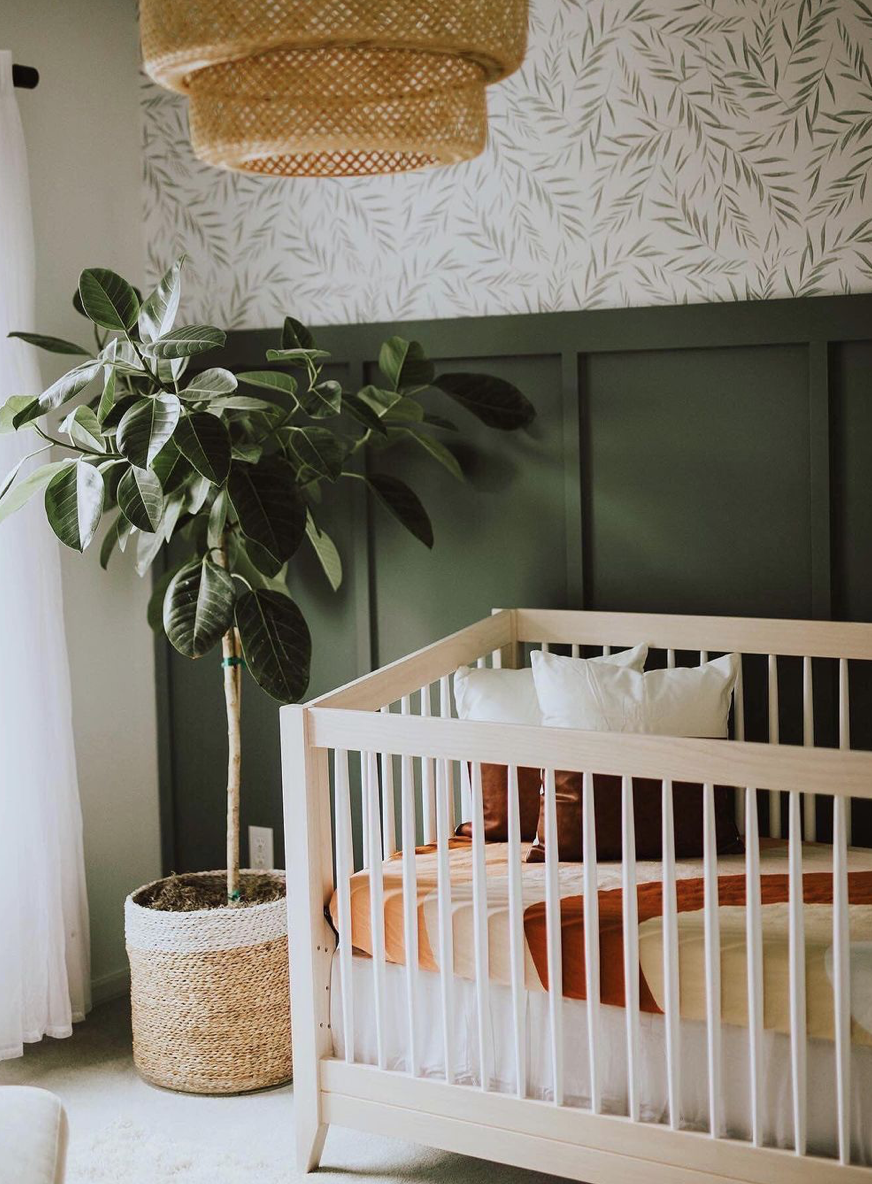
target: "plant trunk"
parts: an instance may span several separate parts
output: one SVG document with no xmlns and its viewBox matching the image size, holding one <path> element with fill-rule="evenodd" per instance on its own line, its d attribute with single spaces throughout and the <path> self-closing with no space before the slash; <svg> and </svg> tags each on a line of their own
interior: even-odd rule
<svg viewBox="0 0 872 1184">
<path fill-rule="evenodd" d="M 227 815 L 227 840 L 226 857 L 227 879 L 227 902 L 231 908 L 240 904 L 240 884 L 239 875 L 240 853 L 241 715 L 241 646 L 236 628 L 231 627 L 222 637 L 222 661 L 228 734 Z M 227 568 L 226 545 L 222 536 L 218 565 Z"/>
</svg>

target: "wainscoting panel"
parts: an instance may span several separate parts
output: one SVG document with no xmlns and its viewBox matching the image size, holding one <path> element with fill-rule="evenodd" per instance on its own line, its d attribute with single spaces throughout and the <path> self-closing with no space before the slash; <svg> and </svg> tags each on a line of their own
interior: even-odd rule
<svg viewBox="0 0 872 1184">
<path fill-rule="evenodd" d="M 433 518 L 436 547 L 428 552 L 369 499 L 361 482 L 345 482 L 327 493 L 320 517 L 341 550 L 346 578 L 338 595 L 331 592 L 310 553 L 295 560 L 291 584 L 312 628 L 315 650 L 310 692 L 315 695 L 502 606 L 574 607 L 872 620 L 872 295 L 795 300 L 329 327 L 315 334 L 337 361 L 332 375 L 353 386 L 372 376 L 380 342 L 395 332 L 421 341 L 441 369 L 483 369 L 513 380 L 534 401 L 540 414 L 528 432 L 505 435 L 487 430 L 437 391 L 427 401 L 464 427 L 455 447 L 468 480 L 461 485 L 411 443 L 370 461 L 379 471 L 394 472 L 415 488 Z M 192 664 L 158 639 L 164 861 L 168 871 L 220 866 L 223 862 L 225 747 L 220 671 L 217 654 Z M 246 678 L 243 693 L 243 823 L 275 827 L 277 862 L 282 863 L 278 707 Z M 259 368 L 276 332 L 231 333 L 223 362 L 236 369 Z M 854 743 L 872 748 L 872 673 L 853 671 Z M 791 726 L 798 673 L 787 662 L 782 673 L 784 741 L 799 740 Z M 821 669 L 818 736 L 833 743 L 826 671 Z M 753 690 L 748 688 L 749 734 L 763 739 L 765 700 Z M 855 833 L 872 834 L 872 818 L 855 810 Z"/>
</svg>

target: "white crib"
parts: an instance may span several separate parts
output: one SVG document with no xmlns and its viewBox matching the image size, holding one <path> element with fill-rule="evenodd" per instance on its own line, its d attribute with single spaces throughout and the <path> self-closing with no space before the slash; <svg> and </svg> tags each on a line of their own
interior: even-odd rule
<svg viewBox="0 0 872 1184">
<path fill-rule="evenodd" d="M 872 624 L 512 609 L 502 611 L 306 705 L 284 707 L 281 712 L 298 1164 L 303 1171 L 317 1167 L 329 1124 L 335 1123 L 587 1181 L 701 1184 L 706 1181 L 872 1184 L 872 1168 L 852 1162 L 852 1132 L 872 1119 L 872 1099 L 854 1098 L 848 877 L 851 799 L 872 799 L 872 752 L 850 751 L 851 669 L 872 657 Z M 621 865 L 627 1101 L 625 1114 L 605 1113 L 602 1090 L 605 1044 L 615 1020 L 600 1005 L 597 843 L 593 826 L 584 827 L 583 899 L 586 996 L 586 1108 L 564 1099 L 565 1001 L 560 989 L 546 992 L 551 1087 L 546 1099 L 526 1096 L 522 875 L 516 769 L 521 765 L 545 768 L 545 895 L 548 983 L 562 983 L 554 769 L 583 771 L 584 818 L 593 818 L 592 772 L 622 776 L 623 861 Z M 522 666 L 529 646 L 559 646 L 576 655 L 635 645 L 644 640 L 667 661 L 734 651 L 763 666 L 769 743 L 746 742 L 744 689 L 741 674 L 734 697 L 734 741 L 702 740 L 465 722 L 453 718 L 449 676 L 460 664 Z M 709 1121 L 707 1130 L 680 1128 L 681 1019 L 671 782 L 700 782 L 704 799 L 704 1048 Z M 725 1035 L 721 1015 L 721 955 L 713 785 L 737 786 L 737 819 L 745 841 L 747 1018 L 749 1137 L 725 1137 L 722 1121 Z M 665 1122 L 642 1121 L 638 1083 L 640 1065 L 639 954 L 632 777 L 659 778 L 663 787 L 663 1021 L 667 1099 Z M 832 822 L 833 1157 L 809 1153 L 807 1127 L 811 1090 L 806 1014 L 803 842 L 816 841 L 819 821 Z M 762 829 L 787 839 L 789 942 L 789 1148 L 764 1145 L 764 990 L 758 790 L 768 791 Z M 494 1089 L 488 938 L 488 897 L 480 777 L 481 762 L 509 765 L 508 923 L 511 942 L 506 1042 L 513 1051 L 514 1078 L 511 1094 Z M 442 1080 L 422 1072 L 415 844 L 435 843 L 438 880 L 438 997 L 442 1038 Z M 471 906 L 474 922 L 474 983 L 455 980 L 448 842 L 458 814 L 473 823 Z M 363 842 L 357 863 L 367 869 L 373 956 L 365 961 L 352 955 L 349 883 L 355 867 L 351 804 L 359 795 Z M 386 965 L 382 861 L 399 850 L 402 870 L 404 967 Z M 452 1011 L 460 990 L 473 992 L 478 1065 L 474 1084 L 459 1082 L 454 1071 Z M 801 681 L 802 743 L 779 744 L 779 679 L 788 661 Z M 816 706 L 820 718 L 822 690 L 830 694 L 838 747 L 815 747 Z M 373 1064 L 355 1059 L 355 1012 L 372 1027 Z M 352 983 L 365 972 L 372 1005 L 355 1004 Z M 341 1019 L 344 1056 L 335 1056 L 331 1016 Z M 336 889 L 339 941 L 325 913 Z M 386 971 L 405 976 L 399 996 Z M 333 980 L 342 998 L 330 999 Z M 389 1050 L 403 1047 L 401 1063 Z"/>
</svg>

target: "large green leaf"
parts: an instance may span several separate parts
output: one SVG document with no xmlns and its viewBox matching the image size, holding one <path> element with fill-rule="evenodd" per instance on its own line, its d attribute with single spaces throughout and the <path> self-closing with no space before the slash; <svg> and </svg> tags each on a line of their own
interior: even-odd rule
<svg viewBox="0 0 872 1184">
<path fill-rule="evenodd" d="M 424 413 L 422 405 L 412 398 L 404 397 L 389 408 L 385 413 L 383 418 L 385 423 L 392 426 L 398 424 L 418 423 L 423 421 Z"/>
<path fill-rule="evenodd" d="M 459 481 L 465 481 L 463 472 L 457 459 L 451 451 L 440 441 L 422 432 L 421 433 L 406 429 L 406 434 L 412 438 Z"/>
<path fill-rule="evenodd" d="M 4 498 L 14 483 L 18 474 L 27 462 L 37 456 L 49 450 L 51 445 L 47 444 L 42 447 L 29 454 L 24 455 L 19 460 L 0 482 L 0 499 Z"/>
<path fill-rule="evenodd" d="M 391 386 L 396 391 L 416 387 L 426 387 L 431 383 L 435 372 L 433 363 L 426 358 L 423 348 L 418 341 L 407 341 L 400 337 L 394 336 L 383 343 L 379 353 L 379 367 Z"/>
<path fill-rule="evenodd" d="M 60 354 L 90 356 L 90 351 L 76 344 L 56 337 L 26 332 L 11 332 L 7 336 L 19 339 L 49 352 Z"/>
<path fill-rule="evenodd" d="M 340 476 L 348 450 L 342 440 L 327 429 L 313 428 L 296 428 L 288 432 L 288 443 L 302 466 L 312 470 L 315 474 L 335 480 Z"/>
<path fill-rule="evenodd" d="M 231 444 L 227 428 L 221 420 L 208 412 L 196 411 L 182 416 L 174 432 L 173 440 L 179 450 L 200 474 L 214 484 L 222 484 L 226 479 L 230 469 L 231 457 Z"/>
<path fill-rule="evenodd" d="M 376 415 L 381 416 L 389 409 L 402 400 L 403 396 L 397 392 L 385 390 L 370 384 L 365 386 L 359 391 L 358 398 L 373 410 Z"/>
<path fill-rule="evenodd" d="M 151 468 L 161 482 L 164 494 L 168 495 L 178 489 L 191 474 L 191 464 L 182 456 L 171 437 L 154 459 Z"/>
<path fill-rule="evenodd" d="M 57 474 L 73 466 L 76 462 L 69 458 L 49 463 L 38 468 L 27 474 L 24 478 L 13 485 L 16 476 L 27 456 L 21 460 L 4 480 L 0 488 L 0 524 L 23 506 L 33 496 L 45 488 Z"/>
<path fill-rule="evenodd" d="M 122 332 L 129 330 L 136 322 L 140 306 L 139 300 L 133 287 L 120 276 L 108 269 L 96 268 L 82 271 L 79 282 L 79 294 L 84 311 L 93 322 L 106 329 Z"/>
<path fill-rule="evenodd" d="M 209 512 L 207 531 L 207 543 L 210 548 L 219 548 L 222 542 L 226 521 L 228 505 L 227 491 L 223 489 L 218 491 Z"/>
<path fill-rule="evenodd" d="M 142 398 L 126 411 L 118 425 L 116 440 L 118 450 L 134 464 L 142 468 L 150 467 L 155 458 L 173 434 L 180 417 L 181 406 L 177 396 L 170 394 L 163 394 L 152 398 Z"/>
<path fill-rule="evenodd" d="M 131 524 L 120 512 L 114 520 L 104 536 L 100 552 L 100 564 L 103 569 L 107 569 L 110 558 L 116 548 L 123 551 L 127 540 L 133 528 Z"/>
<path fill-rule="evenodd" d="M 342 398 L 342 409 L 358 422 L 370 430 L 378 433 L 383 436 L 387 436 L 387 430 L 379 416 L 368 403 L 363 400 L 359 395 L 345 391 Z"/>
<path fill-rule="evenodd" d="M 207 401 L 218 397 L 232 394 L 237 388 L 237 378 L 229 371 L 223 368 L 217 367 L 205 370 L 194 376 L 185 389 L 180 392 L 180 397 L 187 401 Z"/>
<path fill-rule="evenodd" d="M 106 452 L 106 444 L 98 418 L 94 411 L 87 405 L 80 405 L 67 415 L 60 427 L 61 431 L 69 435 L 72 441 L 80 447 L 92 452 L 101 454 Z"/>
<path fill-rule="evenodd" d="M 154 577 L 151 594 L 147 606 L 147 623 L 154 632 L 163 631 L 163 607 L 165 595 L 169 585 L 175 575 L 188 561 L 184 560 L 176 563 L 158 576 Z"/>
<path fill-rule="evenodd" d="M 429 548 L 433 547 L 433 533 L 431 521 L 418 497 L 405 483 L 394 477 L 382 474 L 374 474 L 367 478 L 368 483 L 378 499 L 393 516 L 408 530 Z"/>
<path fill-rule="evenodd" d="M 270 390 L 291 397 L 296 404 L 297 381 L 291 376 L 280 371 L 258 371 L 242 372 L 237 375 L 238 380 L 252 386 Z"/>
<path fill-rule="evenodd" d="M 244 540 L 237 532 L 227 537 L 228 549 L 230 556 L 230 566 L 233 572 L 240 575 L 251 586 L 257 588 L 268 588 L 283 593 L 287 593 L 287 564 L 279 566 L 277 570 L 270 564 L 269 570 L 274 571 L 273 575 L 266 574 L 251 553 L 251 547 L 258 548 L 248 540 Z M 260 557 L 265 554 L 262 549 L 258 549 Z"/>
<path fill-rule="evenodd" d="M 306 414 L 314 418 L 326 418 L 339 414 L 342 402 L 342 389 L 340 384 L 334 380 L 326 380 L 300 395 L 300 403 Z"/>
<path fill-rule="evenodd" d="M 227 486 L 231 505 L 243 533 L 266 551 L 276 563 L 283 563 L 295 553 L 305 533 L 306 507 L 297 487 L 293 467 L 281 458 L 272 456 L 264 458 L 257 466 L 236 462 L 232 464 Z"/>
<path fill-rule="evenodd" d="M 168 269 L 155 289 L 143 303 L 139 311 L 138 324 L 140 337 L 143 342 L 150 342 L 164 335 L 172 328 L 178 309 L 181 289 L 180 274 L 185 257 L 183 255 Z"/>
<path fill-rule="evenodd" d="M 268 361 L 277 362 L 283 362 L 293 365 L 305 365 L 309 362 L 314 362 L 330 358 L 329 352 L 313 348 L 288 348 L 286 349 L 268 349 L 266 355 Z"/>
<path fill-rule="evenodd" d="M 439 375 L 432 384 L 453 398 L 478 418 L 486 426 L 502 430 L 515 430 L 529 425 L 536 416 L 535 408 L 516 386 L 505 380 L 487 375 L 459 372 Z"/>
<path fill-rule="evenodd" d="M 309 512 L 307 516 L 306 533 L 333 590 L 337 591 L 341 584 L 343 575 L 341 558 L 333 541 L 327 533 L 319 529 Z"/>
<path fill-rule="evenodd" d="M 282 349 L 289 350 L 299 349 L 306 350 L 316 349 L 314 336 L 308 328 L 293 317 L 286 316 L 283 325 L 281 343 Z"/>
<path fill-rule="evenodd" d="M 197 658 L 211 650 L 232 625 L 235 588 L 232 577 L 207 556 L 183 566 L 170 581 L 164 600 L 163 611 L 163 622 L 166 635 L 175 648 L 186 657 Z"/>
<path fill-rule="evenodd" d="M 311 651 L 311 635 L 302 613 L 290 596 L 268 589 L 256 589 L 243 593 L 236 602 L 235 618 L 241 639 L 244 657 L 249 670 L 262 689 L 281 703 L 293 702 L 303 697 L 309 682 Z"/>
<path fill-rule="evenodd" d="M 57 408 L 82 391 L 102 369 L 102 364 L 96 360 L 80 364 L 53 383 L 39 398 L 34 400 L 15 415 L 13 423 L 16 428 L 41 416 L 47 412 Z"/>
<path fill-rule="evenodd" d="M 0 435 L 12 433 L 16 430 L 14 419 L 20 412 L 34 403 L 33 397 L 27 396 L 19 396 L 13 395 L 8 398 L 0 408 Z M 33 423 L 21 424 L 22 428 L 33 429 Z"/>
<path fill-rule="evenodd" d="M 116 494 L 119 508 L 130 523 L 145 532 L 154 533 L 159 527 L 163 512 L 164 497 L 160 481 L 153 471 L 131 465 L 120 480 Z"/>
<path fill-rule="evenodd" d="M 94 465 L 80 461 L 55 474 L 45 490 L 45 508 L 48 521 L 58 538 L 69 548 L 82 552 L 89 545 L 101 518 L 104 494 L 103 476 Z"/>
<path fill-rule="evenodd" d="M 97 419 L 99 424 L 103 426 L 115 403 L 117 380 L 115 368 L 111 366 L 105 366 L 104 384 L 97 410 Z"/>
<path fill-rule="evenodd" d="M 221 330 L 212 326 L 196 325 L 172 329 L 154 341 L 146 344 L 142 353 L 160 360 L 174 359 L 192 356 L 224 345 L 227 335 Z"/>
</svg>

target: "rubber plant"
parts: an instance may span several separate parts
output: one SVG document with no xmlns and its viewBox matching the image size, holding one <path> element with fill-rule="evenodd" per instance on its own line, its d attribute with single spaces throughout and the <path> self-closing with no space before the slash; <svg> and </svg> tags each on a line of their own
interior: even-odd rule
<svg viewBox="0 0 872 1184">
<path fill-rule="evenodd" d="M 181 654 L 196 660 L 221 645 L 229 746 L 227 800 L 227 897 L 230 905 L 239 901 L 240 691 L 243 666 L 266 692 L 282 704 L 302 698 L 309 681 L 311 638 L 304 616 L 286 587 L 287 566 L 305 543 L 313 548 L 333 589 L 339 588 L 343 570 L 337 547 L 316 520 L 322 484 L 362 479 L 380 504 L 423 545 L 433 547 L 432 521 L 408 484 L 373 467 L 377 454 L 402 440 L 413 440 L 456 479 L 464 479 L 458 460 L 441 439 L 457 425 L 427 410 L 427 392 L 441 390 L 491 428 L 511 431 L 531 423 L 536 411 L 520 391 L 502 379 L 475 373 L 437 373 L 419 343 L 393 336 L 380 347 L 378 381 L 351 392 L 321 373 L 329 357 L 300 320 L 287 316 L 276 348 L 266 351 L 267 368 L 235 374 L 221 366 L 204 366 L 205 355 L 224 346 L 225 332 L 211 325 L 176 326 L 183 262 L 180 258 L 146 299 L 117 273 L 99 267 L 82 271 L 73 305 L 93 326 L 94 348 L 24 331 L 11 334 L 45 350 L 76 357 L 76 365 L 38 396 L 15 395 L 0 410 L 0 431 L 30 431 L 38 445 L 0 483 L 0 522 L 41 493 L 48 523 L 63 544 L 82 553 L 93 541 L 103 516 L 113 512 L 99 550 L 104 569 L 115 551 L 135 550 L 136 569 L 144 576 L 163 547 L 174 538 L 173 563 L 155 584 L 148 616 Z M 65 409 L 54 433 L 44 426 L 44 416 Z M 27 462 L 52 449 L 54 457 L 38 467 Z M 375 455 L 361 465 L 361 450 Z"/>
</svg>

